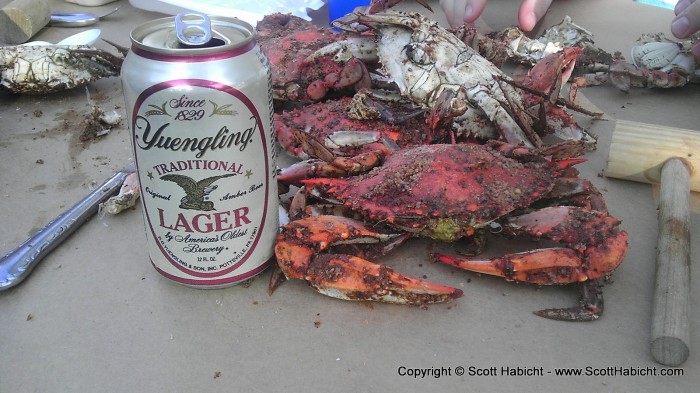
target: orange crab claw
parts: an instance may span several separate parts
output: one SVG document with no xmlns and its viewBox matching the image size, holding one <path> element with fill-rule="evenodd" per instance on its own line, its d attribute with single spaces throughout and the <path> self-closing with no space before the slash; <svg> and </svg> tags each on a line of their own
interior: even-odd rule
<svg viewBox="0 0 700 393">
<path fill-rule="evenodd" d="M 627 248 L 627 233 L 618 229 L 620 221 L 600 211 L 568 206 L 546 208 L 509 219 L 504 229 L 515 234 L 527 234 L 537 237 L 545 237 L 565 244 L 570 248 L 558 248 L 542 249 L 524 253 L 510 254 L 488 260 L 469 258 L 461 258 L 435 254 L 430 257 L 434 260 L 464 269 L 503 277 L 508 280 L 521 281 L 545 285 L 581 282 L 581 295 L 578 306 L 568 308 L 550 309 L 534 312 L 539 316 L 551 319 L 569 321 L 593 321 L 600 317 L 603 311 L 602 293 L 597 279 L 614 271 L 624 259 Z"/>
<path fill-rule="evenodd" d="M 550 96 L 549 100 L 553 103 L 559 96 L 560 89 L 569 79 L 573 71 L 576 60 L 583 52 L 583 49 L 576 47 L 566 48 L 560 52 L 548 55 L 537 63 L 529 72 L 523 81 L 524 84 L 538 91 L 548 92 Z"/>
<path fill-rule="evenodd" d="M 623 260 L 627 249 L 627 233 L 618 229 L 620 221 L 603 212 L 570 206 L 559 206 L 546 208 L 508 219 L 507 230 L 515 233 L 547 238 L 565 244 L 570 248 L 551 248 L 511 254 L 486 260 L 481 259 L 433 255 L 434 260 L 464 269 L 503 277 L 509 280 L 527 282 L 544 285 L 574 283 L 602 277 L 614 271 Z"/>
<path fill-rule="evenodd" d="M 408 277 L 395 272 L 389 267 L 373 263 L 360 257 L 343 254 L 319 253 L 332 246 L 364 243 L 375 243 L 388 241 L 398 236 L 378 233 L 367 228 L 360 222 L 345 217 L 329 216 L 313 216 L 292 222 L 283 228 L 283 232 L 279 235 L 275 250 L 279 266 L 288 279 L 302 279 L 320 293 L 336 298 L 348 300 L 369 300 L 392 303 L 420 305 L 447 301 L 463 296 L 461 290 Z"/>
</svg>

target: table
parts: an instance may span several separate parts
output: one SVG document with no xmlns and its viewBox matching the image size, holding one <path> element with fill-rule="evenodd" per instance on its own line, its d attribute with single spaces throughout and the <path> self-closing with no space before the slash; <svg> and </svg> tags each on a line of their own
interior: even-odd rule
<svg viewBox="0 0 700 393">
<path fill-rule="evenodd" d="M 581 166 L 582 174 L 602 190 L 612 214 L 623 220 L 622 228 L 629 232 L 629 253 L 605 288 L 606 310 L 602 318 L 592 323 L 555 322 L 534 316 L 531 311 L 574 303 L 578 295 L 574 287 L 540 288 L 459 271 L 428 263 L 427 253 L 437 245 L 416 239 L 383 261 L 403 273 L 461 288 L 466 296 L 452 303 L 421 308 L 347 302 L 320 296 L 301 282 L 287 282 L 272 296 L 267 295 L 268 272 L 248 284 L 217 290 L 197 290 L 173 283 L 159 275 L 148 262 L 141 207 L 116 216 L 93 218 L 46 258 L 24 283 L 0 294 L 0 392 L 99 392 L 358 391 L 566 391 L 690 391 L 700 383 L 698 355 L 700 337 L 691 333 L 691 356 L 681 368 L 669 369 L 654 362 L 649 352 L 651 307 L 654 282 L 657 188 L 599 176 L 604 170 L 615 118 L 697 129 L 699 86 L 668 90 L 637 89 L 626 94 L 606 85 L 582 91 L 589 103 L 607 113 L 602 121 L 583 120 L 599 137 L 598 149 L 587 154 L 589 161 Z M 0 253 L 10 249 L 76 202 L 131 159 L 129 134 L 125 121 L 100 140 L 84 143 L 77 136 L 80 120 L 91 108 L 84 88 L 43 96 L 15 96 L 0 92 Z M 626 1 L 586 1 L 556 0 L 541 26 L 557 24 L 566 13 L 593 32 L 603 50 L 627 52 L 641 33 L 662 31 L 670 37 L 671 11 Z M 126 0 L 115 3 L 85 10 L 98 12 L 120 6 L 120 11 L 98 24 L 105 38 L 128 47 L 131 28 L 162 15 L 133 9 Z M 108 78 L 88 85 L 89 98 L 106 110 L 125 111 L 119 78 Z M 498 30 L 514 23 L 518 2 L 490 2 L 481 23 Z M 79 30 L 47 27 L 35 38 L 54 42 Z M 693 194 L 691 225 L 698 236 L 700 199 Z M 698 303 L 692 302 L 691 325 L 695 333 L 700 325 Z M 53 0 L 52 7 L 65 10 L 83 10 L 80 6 Z M 558 368 L 583 371 L 583 376 L 556 376 Z M 436 19 L 446 22 L 436 1 L 432 1 Z M 691 249 L 700 249 L 696 235 Z M 404 4 L 403 9 L 421 9 L 414 5 Z M 692 282 L 700 280 L 694 268 Z M 685 375 L 663 376 L 668 371 Z"/>
</svg>

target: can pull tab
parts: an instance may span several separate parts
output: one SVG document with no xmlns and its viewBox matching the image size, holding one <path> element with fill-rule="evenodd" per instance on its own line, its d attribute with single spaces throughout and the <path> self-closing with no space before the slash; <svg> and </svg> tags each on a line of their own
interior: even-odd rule
<svg viewBox="0 0 700 393">
<path fill-rule="evenodd" d="M 176 14 L 175 23 L 176 35 L 178 39 L 183 45 L 192 46 L 201 46 L 206 44 L 212 39 L 211 22 L 209 16 L 203 13 L 195 12 L 184 12 Z"/>
</svg>

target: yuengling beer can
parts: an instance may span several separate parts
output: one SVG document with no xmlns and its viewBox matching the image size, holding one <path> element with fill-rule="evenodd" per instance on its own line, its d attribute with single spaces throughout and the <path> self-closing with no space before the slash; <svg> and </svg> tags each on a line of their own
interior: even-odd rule
<svg viewBox="0 0 700 393">
<path fill-rule="evenodd" d="M 154 267 L 167 278 L 186 285 L 205 288 L 230 286 L 262 272 L 271 263 L 275 238 L 278 230 L 278 207 L 270 66 L 256 41 L 253 27 L 238 19 L 212 16 L 196 13 L 181 13 L 176 16 L 148 22 L 134 29 L 131 35 L 132 47 L 124 62 L 121 74 L 133 149 L 142 191 L 142 203 L 150 258 Z"/>
</svg>

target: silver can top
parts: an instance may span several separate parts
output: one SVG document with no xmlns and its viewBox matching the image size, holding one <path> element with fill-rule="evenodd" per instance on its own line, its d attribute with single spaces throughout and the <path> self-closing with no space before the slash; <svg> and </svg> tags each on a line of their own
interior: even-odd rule
<svg viewBox="0 0 700 393">
<path fill-rule="evenodd" d="M 239 19 L 235 18 L 216 16 L 208 16 L 204 14 L 192 12 L 185 12 L 175 16 L 153 20 L 136 27 L 131 34 L 132 46 L 149 52 L 172 55 L 188 55 L 207 54 L 234 49 L 248 45 L 254 40 L 255 32 L 251 25 Z"/>
</svg>

